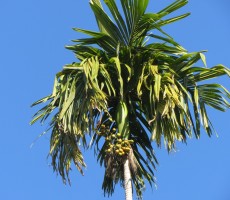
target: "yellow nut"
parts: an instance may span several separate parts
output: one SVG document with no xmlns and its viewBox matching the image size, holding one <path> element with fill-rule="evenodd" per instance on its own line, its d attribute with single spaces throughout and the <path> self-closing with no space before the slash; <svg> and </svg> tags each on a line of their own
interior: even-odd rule
<svg viewBox="0 0 230 200">
<path fill-rule="evenodd" d="M 112 134 L 112 138 L 116 138 L 116 135 L 114 134 Z"/>
<path fill-rule="evenodd" d="M 122 150 L 120 147 L 119 152 L 119 153 L 123 153 L 124 154 L 123 148 Z"/>
<path fill-rule="evenodd" d="M 123 147 L 123 149 L 122 147 L 123 151 L 128 152 L 130 151 L 130 148 L 128 147 Z"/>
<path fill-rule="evenodd" d="M 107 151 L 109 154 L 112 150 L 113 149 L 107 149 Z"/>
<path fill-rule="evenodd" d="M 109 137 L 104 138 L 107 140 L 105 141 L 110 141 L 112 139 Z"/>
<path fill-rule="evenodd" d="M 120 152 L 119 151 L 119 155 L 122 156 L 125 154 Z"/>
<path fill-rule="evenodd" d="M 122 142 L 122 139 L 120 139 L 116 140 L 120 143 Z"/>
<path fill-rule="evenodd" d="M 115 147 L 117 148 L 121 148 L 121 145 L 120 144 L 116 144 Z"/>
</svg>

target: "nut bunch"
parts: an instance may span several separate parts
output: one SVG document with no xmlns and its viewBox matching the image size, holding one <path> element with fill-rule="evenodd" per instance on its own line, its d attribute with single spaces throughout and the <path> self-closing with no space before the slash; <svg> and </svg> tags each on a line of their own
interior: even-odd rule
<svg viewBox="0 0 230 200">
<path fill-rule="evenodd" d="M 134 141 L 133 140 L 129 140 L 122 138 L 121 133 L 118 133 L 116 128 L 110 128 L 110 126 L 106 126 L 105 124 L 101 124 L 97 131 L 96 130 L 97 135 L 105 137 L 106 143 L 107 143 L 106 148 L 107 148 L 106 151 L 108 153 L 114 153 L 118 156 L 121 156 L 126 155 L 130 152 L 131 146 L 131 145 Z"/>
<path fill-rule="evenodd" d="M 111 131 L 109 126 L 105 126 L 105 124 L 102 124 L 99 129 L 98 128 L 96 132 L 97 134 L 97 135 L 106 137 L 107 135 L 111 134 Z"/>
<path fill-rule="evenodd" d="M 112 134 L 106 137 L 106 141 L 108 142 L 108 147 L 106 151 L 108 153 L 114 153 L 119 156 L 127 155 L 130 151 L 131 147 L 131 145 L 134 141 L 133 140 L 129 140 L 121 138 L 121 134 L 119 133 L 115 133 L 117 134 Z"/>
</svg>

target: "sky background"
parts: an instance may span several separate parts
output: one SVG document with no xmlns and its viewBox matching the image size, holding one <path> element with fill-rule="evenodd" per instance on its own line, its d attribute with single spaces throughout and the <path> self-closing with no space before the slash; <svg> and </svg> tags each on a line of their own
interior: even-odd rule
<svg viewBox="0 0 230 200">
<path fill-rule="evenodd" d="M 52 89 L 55 74 L 62 69 L 63 65 L 75 61 L 74 55 L 69 51 L 64 49 L 65 45 L 72 44 L 70 40 L 82 37 L 70 28 L 76 27 L 97 30 L 95 21 L 87 0 L 0 0 L 0 78 L 1 92 L 0 103 L 1 107 L 0 124 L 0 200 L 49 200 L 74 200 L 78 199 L 97 200 L 104 200 L 109 198 L 103 196 L 101 185 L 103 178 L 103 169 L 97 164 L 92 152 L 85 152 L 85 158 L 88 166 L 82 178 L 75 170 L 71 173 L 72 181 L 72 187 L 63 185 L 60 177 L 56 176 L 49 165 L 49 160 L 46 159 L 49 148 L 49 133 L 38 140 L 31 149 L 30 146 L 36 138 L 46 127 L 39 124 L 30 127 L 29 122 L 37 109 L 29 106 L 38 99 L 49 94 Z M 204 132 L 200 140 L 189 140 L 187 145 L 178 144 L 178 151 L 168 154 L 164 147 L 155 150 L 159 163 L 155 173 L 157 180 L 157 189 L 147 187 L 143 197 L 144 200 L 185 200 L 202 200 L 206 199 L 213 200 L 230 200 L 230 187 L 229 183 L 230 177 L 230 135 L 229 131 L 230 111 L 223 113 L 210 110 L 209 114 L 218 133 L 219 137 L 213 136 L 210 140 Z M 209 50 L 206 54 L 208 66 L 210 67 L 220 63 L 230 67 L 229 41 L 230 31 L 230 0 L 190 0 L 189 4 L 177 13 L 192 12 L 191 16 L 179 22 L 163 28 L 189 51 Z M 158 11 L 173 0 L 150 0 L 148 11 Z M 124 199 L 123 189 L 118 185 L 113 196 L 109 199 L 113 200 Z M 230 79 L 222 78 L 218 80 L 229 89 Z"/>
</svg>

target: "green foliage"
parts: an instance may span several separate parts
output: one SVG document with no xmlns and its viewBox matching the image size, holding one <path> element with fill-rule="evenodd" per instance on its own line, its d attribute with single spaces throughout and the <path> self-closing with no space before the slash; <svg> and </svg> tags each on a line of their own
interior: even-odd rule
<svg viewBox="0 0 230 200">
<path fill-rule="evenodd" d="M 73 52 L 80 61 L 65 66 L 61 72 L 57 73 L 52 94 L 34 103 L 33 106 L 42 103 L 47 104 L 35 114 L 31 123 L 32 124 L 40 119 L 42 123 L 53 113 L 49 129 L 53 130 L 50 139 L 50 154 L 53 168 L 61 175 L 64 181 L 68 179 L 72 161 L 82 174 L 85 165 L 78 142 L 82 143 L 84 148 L 88 148 L 87 133 L 91 138 L 90 146 L 94 146 L 100 164 L 105 166 L 105 174 L 102 189 L 110 196 L 114 191 L 115 186 L 119 181 L 123 182 L 123 170 L 122 165 L 125 159 L 129 159 L 132 178 L 137 195 L 141 197 L 146 179 L 150 185 L 154 184 L 154 169 L 157 162 L 151 142 L 155 141 L 159 147 L 163 140 L 169 152 L 175 148 L 176 141 L 186 142 L 187 137 L 194 135 L 199 139 L 202 125 L 210 137 L 214 130 L 205 107 L 209 106 L 220 111 L 224 111 L 230 107 L 229 101 L 230 95 L 229 91 L 219 84 L 203 82 L 224 75 L 230 75 L 230 70 L 222 65 L 218 65 L 207 69 L 205 56 L 202 51 L 189 53 L 171 37 L 162 30 L 162 26 L 169 24 L 188 16 L 188 13 L 168 19 L 167 16 L 187 4 L 188 0 L 177 0 L 167 7 L 156 13 L 145 13 L 149 0 L 120 0 L 123 13 L 119 11 L 115 0 L 104 0 L 113 18 L 112 20 L 104 10 L 100 0 L 91 0 L 90 5 L 94 13 L 99 28 L 99 32 L 92 31 L 75 28 L 74 30 L 88 35 L 90 37 L 74 40 L 75 45 L 65 47 Z M 134 141 L 128 146 L 130 150 L 128 154 L 119 155 L 112 150 L 108 151 L 109 147 L 112 143 L 108 141 L 114 134 L 120 136 L 122 141 Z M 204 62 L 204 67 L 194 66 L 199 61 Z M 104 126 L 108 127 L 105 132 Z"/>
</svg>

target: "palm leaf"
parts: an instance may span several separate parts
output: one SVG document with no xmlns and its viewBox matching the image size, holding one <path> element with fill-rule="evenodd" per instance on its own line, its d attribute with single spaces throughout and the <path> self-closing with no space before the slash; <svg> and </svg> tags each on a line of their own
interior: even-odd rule
<svg viewBox="0 0 230 200">
<path fill-rule="evenodd" d="M 120 43 L 125 44 L 125 41 L 117 26 L 116 26 L 104 11 L 102 8 L 103 7 L 98 6 L 98 4 L 93 1 L 92 0 L 90 4 L 93 11 L 97 20 L 101 25 L 106 32 L 107 36 L 108 34 L 112 40 L 116 43 L 119 41 Z"/>
</svg>

